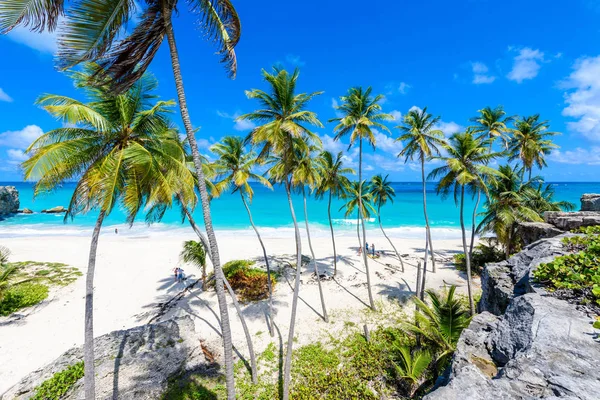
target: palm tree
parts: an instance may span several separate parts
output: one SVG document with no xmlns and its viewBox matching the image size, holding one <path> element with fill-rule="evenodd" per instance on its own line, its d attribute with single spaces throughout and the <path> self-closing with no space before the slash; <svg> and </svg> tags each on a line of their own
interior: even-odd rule
<svg viewBox="0 0 600 400">
<path fill-rule="evenodd" d="M 184 241 L 182 250 L 180 254 L 180 259 L 185 263 L 194 265 L 202 270 L 202 282 L 204 287 L 206 284 L 206 252 L 202 243 L 194 240 Z"/>
<path fill-rule="evenodd" d="M 376 128 L 389 132 L 389 129 L 381 123 L 395 119 L 390 115 L 382 112 L 381 103 L 384 98 L 383 94 L 372 96 L 372 88 L 368 87 L 365 91 L 362 87 L 353 87 L 348 90 L 347 95 L 339 97 L 342 103 L 334 108 L 342 115 L 329 121 L 332 122 L 338 122 L 334 129 L 335 135 L 334 140 L 339 140 L 346 136 L 350 136 L 350 146 L 353 146 L 358 139 L 359 145 L 359 162 L 358 181 L 362 183 L 362 162 L 363 140 L 367 140 L 375 149 L 376 141 L 373 130 Z M 363 252 L 363 259 L 366 271 L 370 307 L 374 310 L 376 309 L 372 294 L 367 254 Z M 358 206 L 360 222 L 362 225 L 363 238 L 362 243 L 366 242 L 366 232 L 363 215 L 361 215 L 362 207 Z M 360 203 L 362 197 L 359 192 L 358 199 Z M 360 191 L 363 185 L 358 185 Z"/>
<path fill-rule="evenodd" d="M 531 180 L 532 170 L 534 164 L 541 169 L 546 166 L 545 156 L 558 146 L 551 141 L 550 137 L 560 134 L 556 132 L 549 132 L 549 121 L 539 121 L 540 115 L 536 114 L 528 117 L 519 118 L 514 122 L 513 136 L 509 143 L 509 148 L 510 154 L 509 161 L 513 161 L 519 159 L 528 171 L 528 179 Z"/>
<path fill-rule="evenodd" d="M 373 202 L 377 207 L 377 212 L 379 225 L 382 232 L 392 247 L 401 265 L 402 271 L 404 273 L 404 265 L 399 253 L 391 240 L 384 231 L 381 220 L 381 207 L 386 204 L 388 200 L 393 204 L 393 198 L 396 196 L 395 191 L 392 187 L 390 182 L 387 180 L 388 176 L 384 177 L 380 174 L 372 177 L 369 187 L 369 192 L 372 196 Z"/>
<path fill-rule="evenodd" d="M 64 219 L 97 209 L 98 215 L 91 241 L 86 282 L 84 357 L 86 398 L 94 399 L 93 294 L 93 284 L 98 240 L 103 221 L 119 203 L 126 212 L 128 221 L 131 225 L 144 204 L 159 201 L 169 202 L 173 188 L 169 182 L 181 182 L 180 190 L 185 199 L 194 196 L 193 190 L 185 190 L 193 181 L 193 176 L 182 161 L 184 152 L 175 131 L 169 128 L 167 115 L 174 102 L 156 101 L 153 92 L 157 85 L 156 80 L 145 74 L 128 92 L 116 96 L 108 86 L 87 88 L 88 103 L 64 96 L 47 94 L 37 99 L 37 104 L 68 126 L 49 131 L 33 142 L 27 150 L 31 157 L 23 163 L 25 179 L 37 180 L 34 196 L 50 191 L 62 182 L 75 179 L 77 183 Z M 71 73 L 77 88 L 85 87 L 90 77 L 97 69 L 93 66 L 87 66 L 82 72 Z M 175 177 L 179 179 L 164 180 L 164 176 Z"/>
<path fill-rule="evenodd" d="M 217 197 L 223 192 L 233 186 L 233 192 L 239 192 L 241 198 L 248 215 L 250 223 L 256 234 L 262 249 L 267 272 L 267 280 L 269 295 L 269 317 L 268 326 L 271 337 L 274 337 L 273 320 L 273 310 L 272 289 L 271 272 L 268 258 L 265 246 L 258 230 L 254 223 L 249 205 L 253 199 L 254 191 L 248 181 L 253 180 L 271 189 L 272 185 L 264 177 L 253 172 L 253 170 L 257 163 L 255 152 L 245 152 L 243 141 L 240 137 L 229 136 L 222 139 L 221 143 L 216 144 L 211 147 L 211 151 L 219 157 L 212 165 L 217 176 L 215 186 L 216 190 L 213 196 Z"/>
<path fill-rule="evenodd" d="M 439 121 L 441 117 L 435 117 L 427 112 L 427 106 L 423 109 L 411 109 L 404 118 L 403 124 L 397 127 L 401 132 L 401 136 L 395 140 L 402 141 L 404 147 L 398 156 L 405 157 L 405 162 L 418 158 L 421 164 L 421 170 L 423 190 L 423 205 L 426 228 L 426 248 L 423 269 L 421 291 L 420 295 L 422 299 L 426 279 L 427 257 L 427 246 L 431 256 L 433 272 L 436 272 L 434 252 L 432 244 L 429 222 L 427 214 L 426 188 L 425 169 L 425 162 L 435 156 L 440 154 L 439 149 L 445 142 L 444 136 L 442 130 L 436 129 L 436 125 Z"/>
<path fill-rule="evenodd" d="M 558 201 L 554 200 L 555 192 L 551 184 L 544 185 L 542 180 L 538 177 L 537 182 L 537 187 L 533 182 L 529 183 L 532 185 L 532 190 L 528 192 L 526 203 L 529 207 L 537 212 L 541 216 L 548 211 L 573 211 L 577 207 L 573 203 L 566 201 Z"/>
<path fill-rule="evenodd" d="M 372 204 L 372 196 L 368 189 L 368 186 L 364 180 L 361 185 L 356 181 L 351 181 L 345 189 L 345 192 L 342 198 L 346 200 L 346 202 L 340 209 L 340 211 L 344 209 L 346 210 L 345 214 L 345 218 L 350 217 L 354 212 L 356 210 L 359 217 L 357 224 L 357 235 L 359 244 L 359 248 L 362 248 L 363 244 L 359 233 L 360 215 L 367 219 L 370 219 L 372 214 L 376 212 Z"/>
<path fill-rule="evenodd" d="M 518 222 L 543 221 L 539 214 L 527 204 L 527 200 L 531 195 L 532 188 L 529 182 L 524 181 L 524 167 L 504 165 L 498 168 L 500 175 L 488 186 L 489 196 L 484 205 L 486 211 L 482 214 L 483 218 L 477 229 L 480 233 L 493 232 L 504 248 L 506 259 L 512 254 L 516 238 L 516 230 Z"/>
<path fill-rule="evenodd" d="M 512 130 L 506 125 L 513 121 L 515 117 L 505 117 L 506 113 L 501 105 L 500 105 L 492 109 L 492 108 L 488 106 L 478 111 L 479 115 L 470 119 L 476 124 L 472 126 L 473 132 L 477 135 L 477 139 L 481 139 L 488 142 L 490 154 L 492 151 L 492 147 L 495 140 L 500 139 L 503 143 L 504 147 L 507 148 L 510 139 L 508 135 Z"/>
<path fill-rule="evenodd" d="M 230 324 L 223 285 L 220 260 L 210 212 L 209 198 L 203 174 L 201 159 L 188 110 L 178 53 L 172 21 L 173 10 L 180 11 L 177 0 L 147 0 L 142 10 L 139 2 L 132 1 L 110 0 L 100 2 L 92 0 L 82 0 L 76 2 L 54 1 L 33 2 L 27 1 L 6 1 L 0 4 L 0 34 L 7 33 L 18 25 L 27 26 L 34 31 L 55 31 L 60 17 L 64 17 L 63 28 L 58 40 L 59 50 L 57 57 L 60 68 L 65 69 L 86 61 L 99 61 L 104 68 L 96 72 L 89 80 L 109 82 L 114 89 L 120 92 L 125 91 L 141 78 L 153 59 L 166 35 L 169 46 L 170 55 L 181 115 L 197 172 L 204 221 L 216 271 L 216 286 L 222 326 L 226 382 L 229 400 L 235 399 L 235 391 Z M 229 76 L 234 77 L 237 70 L 237 61 L 234 49 L 240 39 L 241 27 L 239 18 L 231 0 L 188 0 L 192 13 L 197 16 L 197 24 L 205 31 L 206 37 L 219 47 L 219 54 Z M 86 397 L 92 399 L 92 388 L 88 388 Z M 64 7 L 73 4 L 67 13 Z M 140 12 L 141 18 L 134 18 Z M 130 33 L 123 37 L 122 32 Z"/>
<path fill-rule="evenodd" d="M 270 87 L 270 93 L 257 89 L 245 92 L 248 98 L 257 100 L 262 108 L 251 113 L 240 116 L 238 120 L 246 120 L 262 123 L 251 131 L 247 139 L 253 145 L 262 147 L 259 153 L 259 159 L 264 160 L 273 154 L 281 160 L 281 167 L 272 171 L 271 178 L 274 182 L 283 183 L 285 187 L 290 211 L 294 226 L 297 253 L 296 274 L 286 355 L 284 366 L 284 378 L 283 399 L 287 400 L 289 396 L 290 375 L 296 313 L 300 284 L 300 276 L 302 260 L 300 233 L 295 214 L 291 194 L 291 175 L 294 169 L 295 156 L 298 146 L 309 145 L 306 141 L 320 142 L 318 136 L 309 130 L 305 125 L 323 126 L 317 117 L 316 113 L 306 110 L 308 102 L 322 92 L 296 94 L 296 86 L 299 73 L 298 68 L 290 75 L 286 70 L 274 67 L 272 73 L 263 70 L 263 76 Z"/>
<path fill-rule="evenodd" d="M 446 165 L 434 169 L 429 175 L 429 179 L 440 179 L 436 191 L 446 197 L 452 192 L 457 206 L 460 198 L 460 220 L 467 273 L 467 284 L 471 315 L 475 313 L 472 289 L 471 264 L 470 252 L 467 244 L 464 220 L 464 209 L 465 187 L 470 187 L 487 192 L 485 181 L 500 174 L 494 169 L 486 165 L 501 154 L 495 153 L 489 153 L 481 139 L 475 139 L 472 131 L 468 130 L 463 133 L 457 133 L 452 136 L 449 143 L 444 145 L 449 156 L 439 157 Z"/>
<path fill-rule="evenodd" d="M 334 232 L 331 215 L 331 203 L 334 196 L 337 198 L 345 196 L 345 189 L 349 186 L 349 179 L 344 175 L 356 173 L 352 168 L 343 168 L 343 152 L 339 152 L 335 158 L 333 154 L 328 151 L 324 151 L 319 155 L 318 162 L 319 173 L 321 177 L 319 186 L 316 192 L 316 197 L 321 200 L 327 191 L 329 193 L 328 200 L 328 216 L 333 246 L 334 260 L 334 277 L 337 272 L 337 257 Z"/>
<path fill-rule="evenodd" d="M 329 322 L 321 281 L 320 274 L 312 244 L 308 220 L 307 200 L 306 191 L 306 187 L 312 190 L 319 186 L 320 177 L 316 161 L 312 158 L 313 153 L 321 149 L 316 146 L 307 146 L 300 144 L 296 153 L 296 166 L 292 173 L 292 185 L 300 190 L 303 197 L 303 204 L 305 225 L 309 247 L 311 252 L 312 260 L 315 276 L 317 280 L 323 313 L 323 320 L 327 323 Z M 301 141 L 302 139 L 296 139 Z"/>
<path fill-rule="evenodd" d="M 400 355 L 399 362 L 393 364 L 397 373 L 398 377 L 407 381 L 409 388 L 409 398 L 412 398 L 424 382 L 423 377 L 432 359 L 431 353 L 426 350 L 417 349 L 412 353 L 410 348 L 406 346 L 400 346 L 398 349 Z"/>
<path fill-rule="evenodd" d="M 10 254 L 10 250 L 6 247 L 0 246 L 0 301 L 3 299 L 6 292 L 10 285 L 10 281 L 16 274 L 19 270 L 14 266 L 9 266 L 8 262 Z"/>
</svg>

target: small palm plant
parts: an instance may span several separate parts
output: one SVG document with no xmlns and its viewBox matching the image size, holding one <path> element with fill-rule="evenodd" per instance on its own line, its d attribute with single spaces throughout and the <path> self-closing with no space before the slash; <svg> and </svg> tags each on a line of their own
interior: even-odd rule
<svg viewBox="0 0 600 400">
<path fill-rule="evenodd" d="M 200 242 L 192 240 L 184 241 L 182 250 L 180 254 L 180 259 L 185 263 L 190 264 L 201 269 L 202 271 L 202 277 L 203 287 L 205 287 L 207 274 L 206 273 L 206 252 L 203 244 Z"/>
<path fill-rule="evenodd" d="M 10 250 L 6 247 L 0 246 L 0 301 L 3 299 L 6 292 L 9 287 L 11 278 L 12 280 L 18 269 L 14 266 L 9 266 L 8 263 L 10 254 Z"/>
<path fill-rule="evenodd" d="M 399 356 L 398 361 L 393 364 L 398 377 L 406 382 L 408 386 L 409 398 L 412 398 L 424 382 L 425 373 L 432 360 L 431 354 L 428 350 L 417 349 L 411 352 L 410 348 L 406 346 L 398 346 Z"/>
</svg>

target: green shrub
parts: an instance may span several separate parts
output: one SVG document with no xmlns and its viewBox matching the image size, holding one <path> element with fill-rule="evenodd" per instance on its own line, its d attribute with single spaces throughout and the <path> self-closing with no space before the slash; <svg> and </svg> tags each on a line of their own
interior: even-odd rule
<svg viewBox="0 0 600 400">
<path fill-rule="evenodd" d="M 495 240 L 487 239 L 487 243 L 482 240 L 473 250 L 471 264 L 471 268 L 472 274 L 477 275 L 481 274 L 486 263 L 497 262 L 502 261 L 505 256 L 502 250 L 497 247 Z M 466 262 L 464 253 L 460 253 L 453 256 L 455 268 L 460 271 L 466 272 Z"/>
<path fill-rule="evenodd" d="M 245 302 L 256 301 L 268 298 L 268 291 L 267 272 L 259 268 L 252 268 L 255 262 L 251 260 L 234 260 L 224 264 L 222 268 L 225 276 L 236 294 L 237 294 L 240 301 Z M 271 272 L 272 291 L 276 283 L 276 275 Z"/>
<path fill-rule="evenodd" d="M 35 305 L 47 298 L 49 290 L 47 286 L 39 283 L 28 282 L 26 283 L 18 284 L 9 288 L 0 302 L 0 315 L 6 316 L 26 307 Z"/>
<path fill-rule="evenodd" d="M 49 379 L 45 381 L 34 390 L 36 390 L 35 394 L 30 400 L 59 400 L 71 389 L 76 382 L 84 376 L 84 363 L 82 361 L 70 366 L 64 370 L 56 373 Z"/>
</svg>

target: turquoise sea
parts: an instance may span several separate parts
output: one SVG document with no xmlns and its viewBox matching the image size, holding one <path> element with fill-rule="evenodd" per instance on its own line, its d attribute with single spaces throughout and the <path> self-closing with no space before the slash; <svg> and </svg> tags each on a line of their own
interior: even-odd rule
<svg viewBox="0 0 600 400">
<path fill-rule="evenodd" d="M 11 237 L 56 234 L 89 235 L 97 217 L 94 213 L 78 216 L 64 224 L 62 215 L 40 214 L 41 210 L 61 205 L 67 207 L 75 184 L 67 183 L 52 193 L 33 198 L 33 183 L 0 182 L 0 186 L 5 185 L 16 186 L 20 193 L 21 208 L 29 208 L 36 213 L 15 215 L 0 221 L 0 237 Z M 386 205 L 382 210 L 382 222 L 390 234 L 406 237 L 420 237 L 424 224 L 422 201 L 422 187 L 420 182 L 398 182 L 392 183 L 397 195 L 393 204 Z M 255 222 L 266 235 L 275 235 L 284 230 L 291 230 L 292 226 L 288 205 L 283 187 L 276 187 L 273 191 L 254 184 L 255 196 L 251 206 Z M 211 206 L 214 227 L 219 230 L 236 231 L 240 234 L 252 234 L 246 213 L 238 193 L 225 195 L 212 201 Z M 455 237 L 459 235 L 459 211 L 452 198 L 443 199 L 435 194 L 435 183 L 428 183 L 428 214 L 436 237 Z M 131 229 L 125 222 L 124 212 L 116 208 L 105 221 L 105 227 L 113 230 L 116 226 L 122 234 L 138 235 L 147 233 L 164 234 L 189 227 L 181 222 L 180 212 L 174 209 L 168 211 L 162 222 L 149 227 L 145 225 L 142 213 Z M 586 193 L 600 193 L 600 183 L 575 183 L 555 182 L 556 199 L 570 201 L 579 208 L 581 194 Z M 312 197 L 308 200 L 309 221 L 317 236 L 328 234 L 327 200 L 317 200 Z M 353 234 L 356 230 L 356 217 L 346 219 L 342 209 L 343 201 L 335 198 L 332 205 L 332 217 L 338 234 Z M 304 222 L 301 195 L 295 195 L 294 200 L 296 214 L 300 223 Z M 470 225 L 473 200 L 466 201 L 466 222 Z M 377 220 L 371 219 L 367 224 L 367 229 L 378 229 Z M 196 221 L 202 221 L 201 209 L 195 211 Z"/>
</svg>

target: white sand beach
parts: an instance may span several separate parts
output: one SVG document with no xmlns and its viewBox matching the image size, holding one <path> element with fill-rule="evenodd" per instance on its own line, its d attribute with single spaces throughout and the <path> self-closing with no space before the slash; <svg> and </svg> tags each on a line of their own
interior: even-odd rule
<svg viewBox="0 0 600 400">
<path fill-rule="evenodd" d="M 174 282 L 172 270 L 179 264 L 190 278 L 188 284 L 201 273 L 193 267 L 180 264 L 179 254 L 183 240 L 196 239 L 191 232 L 168 235 L 127 236 L 108 231 L 101 236 L 98 249 L 95 283 L 94 315 L 96 336 L 146 323 L 157 314 L 158 304 L 167 301 L 184 289 L 184 285 Z M 0 318 L 0 394 L 5 391 L 28 373 L 50 362 L 71 347 L 83 344 L 84 289 L 86 277 L 80 277 L 75 283 L 51 293 L 50 297 L 40 305 L 20 312 L 23 318 Z M 331 320 L 327 325 L 320 317 L 321 309 L 316 281 L 312 278 L 312 266 L 303 269 L 296 327 L 296 347 L 323 338 L 325 328 L 332 335 L 348 326 L 347 320 L 358 324 L 371 322 L 367 310 L 368 299 L 364 266 L 357 253 L 357 238 L 349 235 L 337 237 L 338 275 L 336 279 L 323 281 L 326 302 Z M 422 255 L 423 240 L 391 237 L 405 261 L 406 271 L 402 273 L 388 243 L 382 235 L 373 231 L 368 235 L 368 243 L 375 243 L 378 251 L 385 251 L 386 255 L 377 260 L 370 260 L 374 299 L 382 310 L 408 298 L 415 287 L 417 262 Z M 2 239 L 1 244 L 12 250 L 11 261 L 31 260 L 66 263 L 86 272 L 90 237 L 45 236 Z M 188 314 L 194 318 L 197 333 L 212 349 L 220 350 L 218 307 L 213 291 L 204 292 L 199 287 L 192 290 L 161 319 Z M 427 272 L 427 287 L 437 289 L 449 284 L 458 284 L 460 292 L 466 292 L 466 282 L 448 262 L 452 254 L 462 251 L 460 239 L 436 239 L 434 233 L 434 245 L 439 260 L 437 273 Z M 222 262 L 237 259 L 254 259 L 262 266 L 261 251 L 255 235 L 217 232 Z M 265 316 L 267 302 L 243 306 L 256 351 L 261 352 L 270 342 L 279 342 L 279 336 L 269 337 Z M 277 284 L 274 296 L 276 314 L 274 320 L 285 344 L 289 325 L 293 279 L 287 281 L 284 274 Z M 331 275 L 333 252 L 330 237 L 315 237 L 312 242 L 320 268 Z M 284 255 L 292 260 L 295 249 L 293 237 L 265 237 L 268 254 L 276 255 L 274 263 Z M 230 300 L 229 312 L 234 344 L 242 356 L 248 356 L 243 331 Z M 303 238 L 303 254 L 309 255 L 308 242 Z"/>
</svg>

